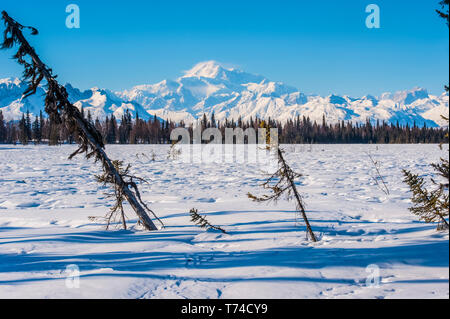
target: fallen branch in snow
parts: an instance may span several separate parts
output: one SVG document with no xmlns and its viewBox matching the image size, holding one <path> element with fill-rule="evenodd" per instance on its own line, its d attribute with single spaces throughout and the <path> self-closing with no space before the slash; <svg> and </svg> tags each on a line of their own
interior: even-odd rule
<svg viewBox="0 0 450 319">
<path fill-rule="evenodd" d="M 23 76 L 24 80 L 28 82 L 28 87 L 23 94 L 23 98 L 33 95 L 43 80 L 47 80 L 47 94 L 45 100 L 45 110 L 55 123 L 64 123 L 68 131 L 76 137 L 79 147 L 69 158 L 70 159 L 81 153 L 85 153 L 86 158 L 94 158 L 96 162 L 101 162 L 106 183 L 111 184 L 114 188 L 116 196 L 116 206 L 123 212 L 122 201 L 127 200 L 137 215 L 141 224 L 148 230 L 158 230 L 147 213 L 152 213 L 141 199 L 137 186 L 134 182 L 126 181 L 127 175 L 120 172 L 104 151 L 103 139 L 100 132 L 90 122 L 86 120 L 78 109 L 69 102 L 67 90 L 58 83 L 51 69 L 45 65 L 25 38 L 22 32 L 23 29 L 30 29 L 33 36 L 39 34 L 36 28 L 20 25 L 3 10 L 2 17 L 5 23 L 4 39 L 1 48 L 8 49 L 16 44 L 20 47 L 13 57 L 17 62 L 25 68 Z"/>
<path fill-rule="evenodd" d="M 194 208 L 193 208 L 190 210 L 191 220 L 193 222 L 198 226 L 202 228 L 218 230 L 226 234 L 227 232 L 223 229 L 220 227 L 212 225 L 205 217 L 198 214 L 198 210 Z"/>
</svg>

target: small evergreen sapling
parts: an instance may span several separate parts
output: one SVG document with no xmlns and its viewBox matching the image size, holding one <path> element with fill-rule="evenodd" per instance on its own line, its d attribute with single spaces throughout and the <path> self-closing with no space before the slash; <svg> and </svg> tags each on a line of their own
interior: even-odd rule
<svg viewBox="0 0 450 319">
<path fill-rule="evenodd" d="M 301 177 L 302 175 L 293 171 L 289 165 L 286 162 L 283 155 L 283 151 L 277 146 L 277 151 L 279 167 L 277 171 L 268 178 L 262 185 L 263 188 L 270 190 L 270 195 L 266 194 L 260 197 L 258 197 L 250 193 L 247 194 L 250 199 L 257 202 L 268 202 L 272 201 L 277 202 L 283 194 L 285 195 L 287 200 L 295 199 L 297 211 L 301 214 L 306 226 L 310 238 L 313 242 L 317 242 L 317 238 L 312 230 L 306 215 L 304 202 L 295 185 L 295 179 Z"/>
<path fill-rule="evenodd" d="M 441 181 L 436 181 L 435 179 L 431 179 L 432 184 L 435 186 L 434 189 L 427 189 L 424 178 L 407 170 L 402 170 L 405 177 L 404 181 L 409 187 L 412 193 L 412 196 L 411 200 L 414 205 L 408 209 L 413 213 L 418 216 L 427 223 L 438 222 L 438 230 L 442 230 L 449 229 L 449 225 L 446 219 L 449 215 L 449 174 L 450 170 L 449 159 L 441 158 L 439 163 L 435 163 L 431 164 L 436 173 L 441 179 Z M 443 150 L 443 144 L 438 146 Z M 448 118 L 441 116 L 446 120 L 448 121 Z M 448 140 L 448 132 L 446 137 Z"/>
<path fill-rule="evenodd" d="M 424 178 L 407 170 L 403 170 L 404 177 L 404 182 L 408 185 L 412 193 L 411 199 L 413 206 L 409 208 L 411 212 L 419 217 L 426 222 L 438 222 L 438 230 L 449 230 L 449 225 L 446 219 L 449 215 L 449 176 L 450 168 L 448 159 L 441 158 L 439 163 L 430 164 L 441 179 L 440 183 L 431 178 L 431 181 L 435 188 L 430 190 L 425 187 L 426 184 Z M 447 27 L 449 24 L 449 0 L 444 0 L 439 3 L 443 11 L 436 10 L 439 16 L 446 20 Z M 449 119 L 448 115 L 441 115 L 441 117 L 449 123 Z M 447 130 L 445 137 L 448 145 L 449 134 Z M 449 86 L 445 84 L 445 90 L 449 93 Z M 439 146 L 442 151 L 444 142 L 443 142 Z"/>
<path fill-rule="evenodd" d="M 411 200 L 414 205 L 408 209 L 426 223 L 438 222 L 437 230 L 444 230 L 450 228 L 445 218 L 449 216 L 449 205 L 448 182 L 448 160 L 441 159 L 443 162 L 439 164 L 431 164 L 437 170 L 439 175 L 447 179 L 447 183 L 438 183 L 432 179 L 432 182 L 437 188 L 430 190 L 425 187 L 426 183 L 424 179 L 418 175 L 406 170 L 402 170 L 405 176 L 404 182 L 409 186 L 412 193 L 412 197 Z"/>
<path fill-rule="evenodd" d="M 206 218 L 207 217 L 202 216 L 199 214 L 197 209 L 193 208 L 190 211 L 191 221 L 195 224 L 201 228 L 212 229 L 220 231 L 226 234 L 227 232 L 223 229 L 220 227 L 212 225 Z"/>
</svg>

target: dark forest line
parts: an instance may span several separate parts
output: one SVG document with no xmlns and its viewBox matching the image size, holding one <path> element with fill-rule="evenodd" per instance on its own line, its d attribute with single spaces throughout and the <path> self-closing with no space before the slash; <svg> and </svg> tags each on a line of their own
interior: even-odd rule
<svg viewBox="0 0 450 319">
<path fill-rule="evenodd" d="M 284 123 L 270 119 L 266 121 L 259 119 L 251 119 L 245 122 L 240 118 L 236 120 L 231 119 L 220 122 L 215 120 L 214 114 L 208 119 L 205 114 L 200 121 L 202 129 L 214 127 L 219 129 L 224 137 L 225 128 L 252 128 L 256 130 L 260 128 L 278 128 L 279 142 L 285 144 L 301 144 L 305 143 L 322 144 L 349 144 L 353 143 L 366 144 L 402 144 L 435 143 L 445 142 L 448 128 L 437 128 L 402 125 L 378 121 L 374 123 L 368 119 L 364 124 L 353 123 L 349 121 L 343 121 L 333 124 L 327 123 L 324 115 L 321 123 L 299 116 Z M 92 119 L 89 111 L 85 118 L 95 125 L 102 135 L 106 144 L 170 144 L 170 132 L 175 128 L 182 127 L 188 129 L 192 138 L 193 125 L 187 125 L 182 121 L 178 123 L 168 120 L 160 120 L 155 116 L 147 121 L 137 117 L 133 120 L 130 113 L 126 112 L 119 121 L 112 115 L 103 121 Z M 5 144 L 44 144 L 55 145 L 76 143 L 74 137 L 69 134 L 63 123 L 54 122 L 44 117 L 42 113 L 33 119 L 29 112 L 25 113 L 20 121 L 6 123 L 0 110 L 0 143 Z"/>
</svg>

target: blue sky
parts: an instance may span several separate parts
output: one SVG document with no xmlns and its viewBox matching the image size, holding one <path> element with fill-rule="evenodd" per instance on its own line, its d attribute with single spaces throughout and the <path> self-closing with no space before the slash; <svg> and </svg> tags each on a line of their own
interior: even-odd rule
<svg viewBox="0 0 450 319">
<path fill-rule="evenodd" d="M 309 94 L 347 94 L 356 96 L 408 89 L 418 86 L 427 88 L 433 94 L 443 93 L 443 84 L 448 82 L 449 52 L 448 28 L 435 12 L 440 0 L 396 0 L 298 1 L 233 0 L 221 1 L 206 0 L 175 1 L 161 0 L 95 1 L 75 0 L 69 1 L 23 0 L 19 1 L 2 1 L 0 8 L 23 24 L 35 26 L 41 31 L 38 37 L 29 37 L 42 58 L 58 75 L 61 82 L 69 82 L 82 89 L 98 86 L 118 90 L 127 89 L 138 84 L 155 83 L 167 78 L 175 79 L 198 62 L 213 60 L 292 85 Z M 13 51 L 0 51 L 0 77 L 20 76 L 22 70 L 10 57 Z M 369 29 L 365 27 L 366 5 L 374 3 L 380 7 L 381 29 Z M 66 6 L 72 3 L 79 5 L 81 16 L 81 29 L 66 29 Z"/>
</svg>

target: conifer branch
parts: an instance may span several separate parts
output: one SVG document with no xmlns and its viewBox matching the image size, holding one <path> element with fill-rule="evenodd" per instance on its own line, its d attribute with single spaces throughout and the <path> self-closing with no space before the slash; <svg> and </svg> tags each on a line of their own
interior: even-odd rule
<svg viewBox="0 0 450 319">
<path fill-rule="evenodd" d="M 212 225 L 206 218 L 207 217 L 202 216 L 199 214 L 197 209 L 193 208 L 190 211 L 191 221 L 195 224 L 201 228 L 212 229 L 220 231 L 226 234 L 227 232 L 223 229 L 220 227 Z"/>
<path fill-rule="evenodd" d="M 449 211 L 449 203 L 448 186 L 445 188 L 445 184 L 441 184 L 437 189 L 429 191 L 425 186 L 426 184 L 423 178 L 406 170 L 402 170 L 405 177 L 404 182 L 409 186 L 412 193 L 411 201 L 414 205 L 408 209 L 422 220 L 428 223 L 438 222 L 438 230 L 448 229 L 449 225 L 445 218 L 448 217 Z"/>
<path fill-rule="evenodd" d="M 431 165 L 434 169 L 442 181 L 437 181 L 433 178 L 430 179 L 435 188 L 430 190 L 426 188 L 426 184 L 424 178 L 407 170 L 403 170 L 404 177 L 404 181 L 409 187 L 412 194 L 411 201 L 413 205 L 409 210 L 427 223 L 438 222 L 438 230 L 449 229 L 449 224 L 446 219 L 449 215 L 449 192 L 450 170 L 450 164 L 448 159 L 441 158 L 439 163 L 432 163 Z M 442 143 L 438 146 L 443 150 Z M 448 117 L 442 116 L 442 117 L 448 121 Z M 446 134 L 448 144 L 448 133 L 447 136 Z"/>
</svg>

